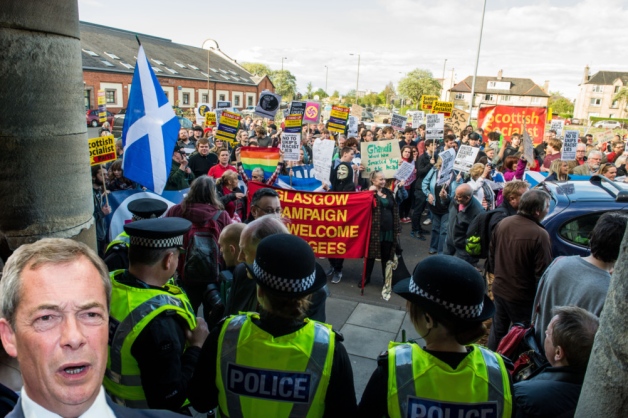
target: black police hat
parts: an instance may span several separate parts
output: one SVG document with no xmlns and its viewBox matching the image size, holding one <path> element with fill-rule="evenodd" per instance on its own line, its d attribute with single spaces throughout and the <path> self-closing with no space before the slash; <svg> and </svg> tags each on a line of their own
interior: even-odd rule
<svg viewBox="0 0 628 418">
<path fill-rule="evenodd" d="M 485 283 L 479 272 L 467 262 L 453 256 L 437 255 L 425 259 L 416 266 L 411 277 L 401 281 L 394 286 L 393 291 L 412 303 L 425 308 L 428 311 L 437 312 L 455 322 L 474 322 L 483 321 L 492 317 L 495 309 L 493 303 L 485 292 Z"/>
<path fill-rule="evenodd" d="M 255 260 L 252 266 L 246 265 L 249 271 L 260 286 L 268 292 L 279 296 L 299 298 L 310 294 L 323 287 L 326 283 L 326 275 L 324 269 L 317 263 L 313 250 L 302 238 L 287 234 L 275 234 L 262 239 L 258 245 Z"/>
<path fill-rule="evenodd" d="M 135 245 L 148 248 L 163 249 L 183 246 L 183 235 L 191 228 L 192 223 L 186 219 L 174 217 L 167 218 L 158 218 L 141 220 L 124 225 L 124 230 L 130 237 L 130 245 Z"/>
<path fill-rule="evenodd" d="M 133 220 L 136 221 L 144 219 L 158 218 L 162 216 L 168 208 L 168 206 L 164 201 L 151 198 L 140 198 L 142 199 L 137 199 L 129 203 L 127 207 L 129 211 L 133 214 Z"/>
</svg>

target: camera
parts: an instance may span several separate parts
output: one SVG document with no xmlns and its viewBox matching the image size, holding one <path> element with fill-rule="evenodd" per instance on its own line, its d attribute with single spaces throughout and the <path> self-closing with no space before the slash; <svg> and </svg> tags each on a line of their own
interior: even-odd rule
<svg viewBox="0 0 628 418">
<path fill-rule="evenodd" d="M 216 326 L 223 316 L 225 309 L 225 307 L 221 297 L 220 290 L 216 282 L 208 284 L 204 293 L 203 294 L 203 308 L 204 318 L 210 330 L 211 329 Z"/>
</svg>

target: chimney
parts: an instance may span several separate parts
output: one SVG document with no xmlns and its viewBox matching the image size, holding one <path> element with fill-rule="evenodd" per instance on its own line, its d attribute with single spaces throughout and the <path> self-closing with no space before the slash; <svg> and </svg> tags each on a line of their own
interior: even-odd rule
<svg viewBox="0 0 628 418">
<path fill-rule="evenodd" d="M 586 65 L 584 71 L 583 83 L 584 83 L 588 82 L 589 78 L 589 71 L 590 69 L 588 65 Z"/>
<path fill-rule="evenodd" d="M 542 89 L 545 93 L 549 94 L 549 80 L 545 80 L 544 84 L 542 88 Z"/>
<path fill-rule="evenodd" d="M 502 78 L 503 70 L 501 69 L 498 71 L 497 80 L 502 80 Z"/>
</svg>

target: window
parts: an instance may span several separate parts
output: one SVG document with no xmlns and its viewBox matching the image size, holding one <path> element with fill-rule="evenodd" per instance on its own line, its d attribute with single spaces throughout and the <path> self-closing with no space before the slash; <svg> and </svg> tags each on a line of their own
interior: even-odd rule
<svg viewBox="0 0 628 418">
<path fill-rule="evenodd" d="M 206 94 L 202 94 L 201 98 L 202 96 L 201 102 L 203 103 L 207 103 L 208 101 L 208 95 Z"/>
<path fill-rule="evenodd" d="M 103 52 L 112 59 L 116 60 L 120 60 L 120 58 L 114 54 L 113 53 Z"/>
<path fill-rule="evenodd" d="M 240 105 L 240 101 L 241 99 L 239 95 L 234 95 L 233 100 L 234 98 L 234 105 L 235 107 L 239 107 Z"/>
<path fill-rule="evenodd" d="M 177 74 L 179 73 L 175 70 L 167 67 L 165 67 L 166 70 L 172 74 Z"/>
<path fill-rule="evenodd" d="M 588 247 L 590 234 L 599 218 L 604 214 L 602 213 L 591 213 L 569 221 L 562 225 L 559 231 L 560 236 L 567 241 L 573 244 L 584 247 Z"/>
<path fill-rule="evenodd" d="M 492 101 L 494 100 L 494 96 L 490 94 L 485 94 L 484 96 L 484 100 L 487 101 Z"/>
<path fill-rule="evenodd" d="M 532 104 L 540 104 L 541 102 L 541 98 L 539 97 L 533 97 L 531 101 Z"/>
<path fill-rule="evenodd" d="M 599 98 L 591 98 L 590 101 L 590 105 L 593 106 L 600 106 L 601 104 L 601 99 Z"/>
<path fill-rule="evenodd" d="M 218 100 L 221 101 L 225 101 L 226 99 L 226 98 L 225 94 L 220 94 Z"/>
<path fill-rule="evenodd" d="M 465 94 L 463 93 L 456 93 L 455 96 L 455 100 L 464 100 L 465 98 Z"/>
<path fill-rule="evenodd" d="M 219 71 L 214 68 L 210 67 L 210 71 L 216 73 Z"/>
<path fill-rule="evenodd" d="M 603 86 L 597 85 L 595 87 L 594 85 L 592 92 L 595 93 L 603 93 Z"/>
<path fill-rule="evenodd" d="M 189 105 L 190 103 L 190 94 L 188 93 L 183 93 L 182 96 L 182 101 L 184 105 Z"/>
<path fill-rule="evenodd" d="M 511 96 L 503 95 L 501 97 L 500 95 L 500 100 L 504 102 L 509 102 L 511 98 Z"/>
<path fill-rule="evenodd" d="M 243 77 L 240 77 L 241 81 L 242 79 L 243 81 L 248 83 L 249 82 L 251 81 Z"/>
<path fill-rule="evenodd" d="M 188 63 L 188 67 L 189 67 L 195 70 L 199 70 L 199 68 L 193 65 L 189 64 Z"/>
<path fill-rule="evenodd" d="M 201 73 L 204 77 L 208 78 L 212 78 L 214 77 L 206 73 L 201 71 Z"/>
<path fill-rule="evenodd" d="M 164 65 L 164 63 L 162 61 L 154 59 L 152 59 L 150 60 L 159 65 Z"/>
<path fill-rule="evenodd" d="M 185 68 L 187 67 L 183 64 L 179 63 L 175 61 L 174 64 L 180 67 L 181 68 Z"/>
<path fill-rule="evenodd" d="M 229 80 L 229 77 L 222 74 L 220 74 L 221 77 L 226 80 Z"/>
<path fill-rule="evenodd" d="M 220 72 L 224 74 L 228 74 L 228 72 L 223 69 L 219 69 Z"/>
<path fill-rule="evenodd" d="M 228 72 L 234 75 L 237 75 L 237 73 L 231 70 L 228 71 Z"/>
<path fill-rule="evenodd" d="M 165 90 L 164 89 L 164 93 L 167 99 L 169 98 L 169 92 Z"/>
<path fill-rule="evenodd" d="M 254 106 L 253 99 L 254 99 L 253 96 L 247 96 L 247 106 Z"/>
<path fill-rule="evenodd" d="M 151 66 L 151 68 L 152 68 L 154 72 L 163 72 L 163 70 L 161 70 L 161 69 L 157 67 Z"/>
<path fill-rule="evenodd" d="M 611 104 L 611 108 L 618 108 L 618 100 L 614 100 Z"/>
<path fill-rule="evenodd" d="M 84 49 L 81 50 L 91 56 L 95 57 L 99 56 L 98 54 L 93 51 Z"/>
<path fill-rule="evenodd" d="M 615 94 L 618 93 L 621 87 L 622 86 L 615 86 L 614 88 L 614 92 Z"/>
<path fill-rule="evenodd" d="M 114 64 L 113 64 L 106 60 L 101 60 L 101 61 L 105 66 L 110 67 L 114 67 Z"/>
<path fill-rule="evenodd" d="M 135 68 L 131 65 L 127 63 L 123 62 L 119 63 L 126 68 L 129 69 L 133 69 Z"/>
<path fill-rule="evenodd" d="M 108 104 L 112 104 L 116 103 L 116 90 L 112 89 L 106 89 L 105 92 L 106 103 Z"/>
<path fill-rule="evenodd" d="M 92 90 L 84 90 L 84 99 L 85 109 L 88 110 L 90 109 L 91 105 L 91 96 Z"/>
</svg>

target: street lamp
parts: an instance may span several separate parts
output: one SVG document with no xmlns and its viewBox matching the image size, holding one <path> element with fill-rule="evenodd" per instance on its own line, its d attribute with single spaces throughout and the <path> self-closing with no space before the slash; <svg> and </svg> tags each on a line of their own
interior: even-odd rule
<svg viewBox="0 0 628 418">
<path fill-rule="evenodd" d="M 327 87 L 328 89 L 328 67 L 327 65 L 323 66 L 326 68 L 326 80 L 325 89 L 325 93 L 328 94 Z"/>
<path fill-rule="evenodd" d="M 469 111 L 469 122 L 470 122 L 472 115 L 473 101 L 474 103 L 475 86 L 479 61 L 483 29 L 483 25 L 484 21 L 486 5 L 486 0 L 484 0 L 483 5 L 483 9 L 480 29 L 480 33 L 478 45 L 475 65 L 475 69 L 472 82 L 471 97 Z"/>
<path fill-rule="evenodd" d="M 209 102 L 210 82 L 210 51 L 211 47 L 207 49 L 207 96 Z M 218 43 L 214 39 L 208 38 L 203 43 L 201 48 L 204 49 L 205 43 L 209 41 L 213 42 L 215 45 L 215 49 L 221 50 L 220 49 Z M 213 99 L 211 104 L 210 102 L 210 106 L 213 106 Z"/>
<path fill-rule="evenodd" d="M 282 58 L 281 65 L 281 70 L 283 73 L 284 67 L 283 62 L 289 58 L 285 57 L 282 57 L 281 60 Z"/>
<path fill-rule="evenodd" d="M 356 82 L 356 105 L 358 101 L 358 94 L 359 78 L 360 60 L 360 54 L 358 54 L 350 53 L 349 55 L 353 56 L 357 55 L 358 59 L 357 75 Z"/>
</svg>

